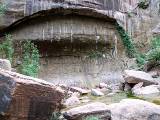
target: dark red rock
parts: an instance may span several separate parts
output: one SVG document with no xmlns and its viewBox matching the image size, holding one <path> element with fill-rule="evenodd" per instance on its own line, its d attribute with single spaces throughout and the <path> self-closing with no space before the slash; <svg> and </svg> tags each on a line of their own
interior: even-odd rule
<svg viewBox="0 0 160 120">
<path fill-rule="evenodd" d="M 52 112 L 55 112 L 60 111 L 61 107 L 61 102 L 64 96 L 63 91 L 59 88 L 53 85 L 42 80 L 37 79 L 30 77 L 11 72 L 5 71 L 1 69 L 0 70 L 0 120 L 46 120 L 51 116 Z"/>
</svg>

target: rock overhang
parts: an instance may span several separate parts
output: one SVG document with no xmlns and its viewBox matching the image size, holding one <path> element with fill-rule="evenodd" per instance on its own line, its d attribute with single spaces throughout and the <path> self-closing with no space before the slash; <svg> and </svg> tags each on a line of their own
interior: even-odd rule
<svg viewBox="0 0 160 120">
<path fill-rule="evenodd" d="M 114 22 L 116 21 L 114 17 L 115 12 L 117 11 L 119 7 L 118 2 L 119 4 L 119 0 L 109 1 L 111 0 L 98 0 L 94 1 L 90 0 L 78 0 L 72 1 L 74 0 L 69 0 L 55 1 L 57 0 L 51 1 L 45 1 L 47 0 L 42 1 L 36 0 L 33 2 L 32 0 L 28 0 L 19 2 L 16 0 L 11 1 L 13 2 L 6 2 L 10 0 L 8 0 L 4 2 L 4 1 L 1 3 L 7 4 L 7 8 L 8 8 L 5 15 L 1 17 L 0 21 L 0 29 L 1 33 L 5 32 L 9 29 L 18 24 L 27 20 L 42 16 L 44 17 L 50 15 L 54 16 L 55 15 L 75 15 L 88 16 L 90 17 L 103 19 L 107 21 Z"/>
</svg>

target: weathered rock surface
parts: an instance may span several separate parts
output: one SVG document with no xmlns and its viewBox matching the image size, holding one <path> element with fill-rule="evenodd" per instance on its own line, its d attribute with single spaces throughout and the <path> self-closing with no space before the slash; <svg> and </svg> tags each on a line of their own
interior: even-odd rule
<svg viewBox="0 0 160 120">
<path fill-rule="evenodd" d="M 141 82 L 135 85 L 134 86 L 132 89 L 133 90 L 138 89 L 143 87 L 143 82 Z"/>
<path fill-rule="evenodd" d="M 159 24 L 152 30 L 153 34 L 160 35 L 160 24 Z"/>
<path fill-rule="evenodd" d="M 137 88 L 132 89 L 132 91 L 134 94 L 139 96 L 140 94 L 140 96 L 143 95 L 141 96 L 146 95 L 157 95 L 157 97 L 160 93 L 160 89 L 159 91 L 160 86 L 156 85 L 151 85 L 149 86 Z"/>
<path fill-rule="evenodd" d="M 104 96 L 104 92 L 103 94 L 99 89 L 92 89 L 91 92 L 92 95 L 97 96 Z"/>
<path fill-rule="evenodd" d="M 71 84 L 79 84 L 83 80 L 87 78 L 86 82 L 87 81 L 92 81 L 93 79 L 101 81 L 112 81 L 118 80 L 121 76 L 122 68 L 124 67 L 123 63 L 121 59 L 123 51 L 123 46 L 120 40 L 114 41 L 116 34 L 115 23 L 118 18 L 114 19 L 114 14 L 120 10 L 120 8 L 123 8 L 123 0 L 39 0 L 5 0 L 0 0 L 3 3 L 7 5 L 7 9 L 6 14 L 0 18 L 0 33 L 4 35 L 5 32 L 9 32 L 11 34 L 14 41 L 31 40 L 38 44 L 37 45 L 41 55 L 41 69 L 38 77 L 47 80 L 56 84 L 62 83 Z M 105 54 L 106 58 L 109 56 L 120 57 L 120 59 L 115 60 L 111 60 L 107 63 L 105 59 L 103 60 L 98 60 L 100 64 L 96 65 L 94 61 L 87 58 L 89 53 L 92 48 L 88 48 L 88 44 L 94 48 L 95 50 L 97 41 L 101 43 L 99 47 L 104 46 L 106 50 L 106 48 L 113 48 L 113 49 L 107 49 Z M 102 63 L 104 73 L 100 72 Z M 118 49 L 118 53 L 116 53 L 117 50 L 114 51 L 114 47 Z M 115 64 L 121 64 L 121 67 L 116 66 Z M 99 74 L 95 79 L 94 75 Z M 113 69 L 113 65 L 115 68 Z"/>
<path fill-rule="evenodd" d="M 125 82 L 129 83 L 130 84 L 136 84 L 140 82 L 143 82 L 144 86 L 153 84 L 157 84 L 156 80 L 155 82 L 151 75 L 145 72 L 141 71 L 129 70 L 125 70 L 124 73 L 123 77 L 124 77 Z"/>
<path fill-rule="evenodd" d="M 141 100 L 135 99 L 125 99 L 123 100 L 119 103 L 112 104 L 107 107 L 111 110 L 112 118 L 114 120 L 159 120 L 160 118 L 160 106 L 158 105 Z"/>
<path fill-rule="evenodd" d="M 94 115 L 99 117 L 102 120 L 111 120 L 111 114 L 109 110 L 108 109 L 107 105 L 103 103 L 96 102 L 94 103 L 88 104 L 86 105 L 71 109 L 64 113 L 64 117 L 69 120 L 85 120 L 86 117 Z"/>
<path fill-rule="evenodd" d="M 71 96 L 70 98 L 66 99 L 66 100 L 64 104 L 64 105 L 68 107 L 69 106 L 77 105 L 81 103 L 80 102 L 79 98 L 75 96 Z"/>
<path fill-rule="evenodd" d="M 63 92 L 60 88 L 42 80 L 26 76 L 20 74 L 7 71 L 0 69 L 0 114 L 1 120 L 46 120 L 51 116 L 52 112 L 60 111 L 61 107 L 61 102 L 63 98 L 64 97 Z"/>
<path fill-rule="evenodd" d="M 105 83 L 100 83 L 99 86 L 99 88 L 108 88 L 108 85 Z"/>
<path fill-rule="evenodd" d="M 112 0 L 114 1 L 106 0 L 95 0 L 97 1 L 89 0 L 64 0 L 60 1 L 52 0 L 42 0 L 44 1 L 35 0 L 34 2 L 30 0 L 21 0 L 21 2 L 20 2 L 16 0 L 11 0 L 13 1 L 8 0 L 6 1 L 0 0 L 3 4 L 6 4 L 8 8 L 6 13 L 2 19 L 1 22 L 1 26 L 0 28 L 3 28 L 8 26 L 16 22 L 15 24 L 18 24 L 19 22 L 29 18 L 33 18 L 34 16 L 38 16 L 46 14 L 58 14 L 56 13 L 68 14 L 73 13 L 82 15 L 85 14 L 88 16 L 92 16 L 97 17 L 95 16 L 102 17 L 111 16 L 111 18 L 113 18 L 114 10 L 118 10 L 119 8 L 119 0 Z M 19 20 L 23 18 L 25 18 L 23 20 Z"/>
<path fill-rule="evenodd" d="M 10 71 L 11 71 L 12 67 L 11 69 L 11 64 L 9 60 L 5 59 L 0 59 L 0 68 L 3 69 Z"/>
<path fill-rule="evenodd" d="M 79 87 L 73 87 L 69 88 L 71 90 L 69 91 L 76 92 L 77 92 L 81 94 L 82 95 L 88 94 L 90 91 Z"/>
</svg>

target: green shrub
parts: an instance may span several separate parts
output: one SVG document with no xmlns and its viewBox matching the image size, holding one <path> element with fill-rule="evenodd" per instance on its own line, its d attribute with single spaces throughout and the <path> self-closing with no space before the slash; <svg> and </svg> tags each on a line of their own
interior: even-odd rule
<svg viewBox="0 0 160 120">
<path fill-rule="evenodd" d="M 5 56 L 6 59 L 10 60 L 11 64 L 12 62 L 14 51 L 13 43 L 12 36 L 8 34 L 9 35 L 5 35 L 5 39 L 3 43 L 1 44 L 0 45 L 0 50 L 1 56 Z"/>
<path fill-rule="evenodd" d="M 160 46 L 160 37 L 158 36 L 156 37 L 154 37 L 151 41 L 151 47 L 152 49 L 157 48 L 159 48 Z"/>
<path fill-rule="evenodd" d="M 147 54 L 147 60 L 150 61 L 159 61 L 160 59 L 160 47 L 158 48 L 157 48 L 150 50 Z"/>
<path fill-rule="evenodd" d="M 136 62 L 139 68 L 139 69 L 143 69 L 143 67 L 146 62 L 146 55 L 145 55 L 141 53 L 140 53 L 136 55 Z"/>
<path fill-rule="evenodd" d="M 117 23 L 116 24 L 116 28 L 122 40 L 124 46 L 126 50 L 126 52 L 128 56 L 128 57 L 132 58 L 135 57 L 137 52 L 136 51 L 135 44 L 134 46 L 133 41 L 126 31 L 125 32 L 124 28 Z"/>
<path fill-rule="evenodd" d="M 156 104 L 159 105 L 160 105 L 160 99 L 155 99 L 151 102 Z"/>
<path fill-rule="evenodd" d="M 150 3 L 149 0 L 140 0 L 138 4 L 138 7 L 142 9 L 147 9 L 148 8 Z"/>
<path fill-rule="evenodd" d="M 90 116 L 85 119 L 86 120 L 100 120 L 99 117 L 95 116 Z"/>
<path fill-rule="evenodd" d="M 22 63 L 20 67 L 20 71 L 22 74 L 30 76 L 35 77 L 38 75 L 39 67 L 39 52 L 37 48 L 31 41 L 28 41 L 24 43 L 23 48 Z"/>
<path fill-rule="evenodd" d="M 51 118 L 50 116 L 50 120 L 59 120 L 59 119 L 62 114 L 61 112 L 53 112 Z"/>
<path fill-rule="evenodd" d="M 147 61 L 159 61 L 160 59 L 160 37 L 154 37 L 151 42 L 151 50 L 146 54 L 147 58 Z"/>
<path fill-rule="evenodd" d="M 92 51 L 88 53 L 87 58 L 94 59 L 95 58 L 96 59 L 100 58 L 104 58 L 104 53 L 101 51 L 97 51 L 99 50 L 95 51 Z"/>
<path fill-rule="evenodd" d="M 6 5 L 2 4 L 0 4 L 0 16 L 4 14 L 7 8 Z"/>
</svg>

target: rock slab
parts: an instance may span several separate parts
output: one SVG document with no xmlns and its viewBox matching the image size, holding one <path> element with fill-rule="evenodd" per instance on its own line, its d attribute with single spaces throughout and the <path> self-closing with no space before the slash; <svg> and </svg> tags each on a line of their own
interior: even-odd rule
<svg viewBox="0 0 160 120">
<path fill-rule="evenodd" d="M 135 99 L 125 99 L 123 100 L 119 103 L 112 104 L 107 107 L 111 110 L 112 116 L 112 120 L 160 120 L 160 106 L 152 103 L 141 100 Z"/>
<path fill-rule="evenodd" d="M 125 82 L 132 84 L 137 84 L 141 82 L 145 83 L 144 84 L 144 86 L 155 84 L 156 84 L 158 83 L 154 81 L 151 75 L 145 72 L 141 71 L 129 70 L 125 70 L 124 73 L 123 77 L 124 77 Z"/>
<path fill-rule="evenodd" d="M 11 71 L 12 67 L 11 69 L 11 64 L 9 60 L 5 59 L 0 59 L 0 68 L 3 69 Z"/>
<path fill-rule="evenodd" d="M 102 120 L 111 120 L 111 113 L 106 104 L 98 102 L 94 102 L 96 103 L 93 103 L 82 106 L 71 109 L 64 113 L 64 117 L 68 120 L 84 120 L 89 116 L 97 116 Z"/>
<path fill-rule="evenodd" d="M 160 86 L 156 85 L 151 85 L 149 86 L 137 88 L 132 89 L 132 91 L 134 94 L 140 96 L 138 95 L 143 95 L 141 96 L 146 95 L 157 95 L 157 97 L 160 93 L 160 89 L 159 91 Z"/>
<path fill-rule="evenodd" d="M 42 80 L 22 75 L 8 71 L 7 71 L 0 69 L 0 120 L 48 120 L 52 113 L 60 110 L 61 108 L 61 102 L 64 96 L 63 91 L 59 88 L 53 85 Z"/>
</svg>

